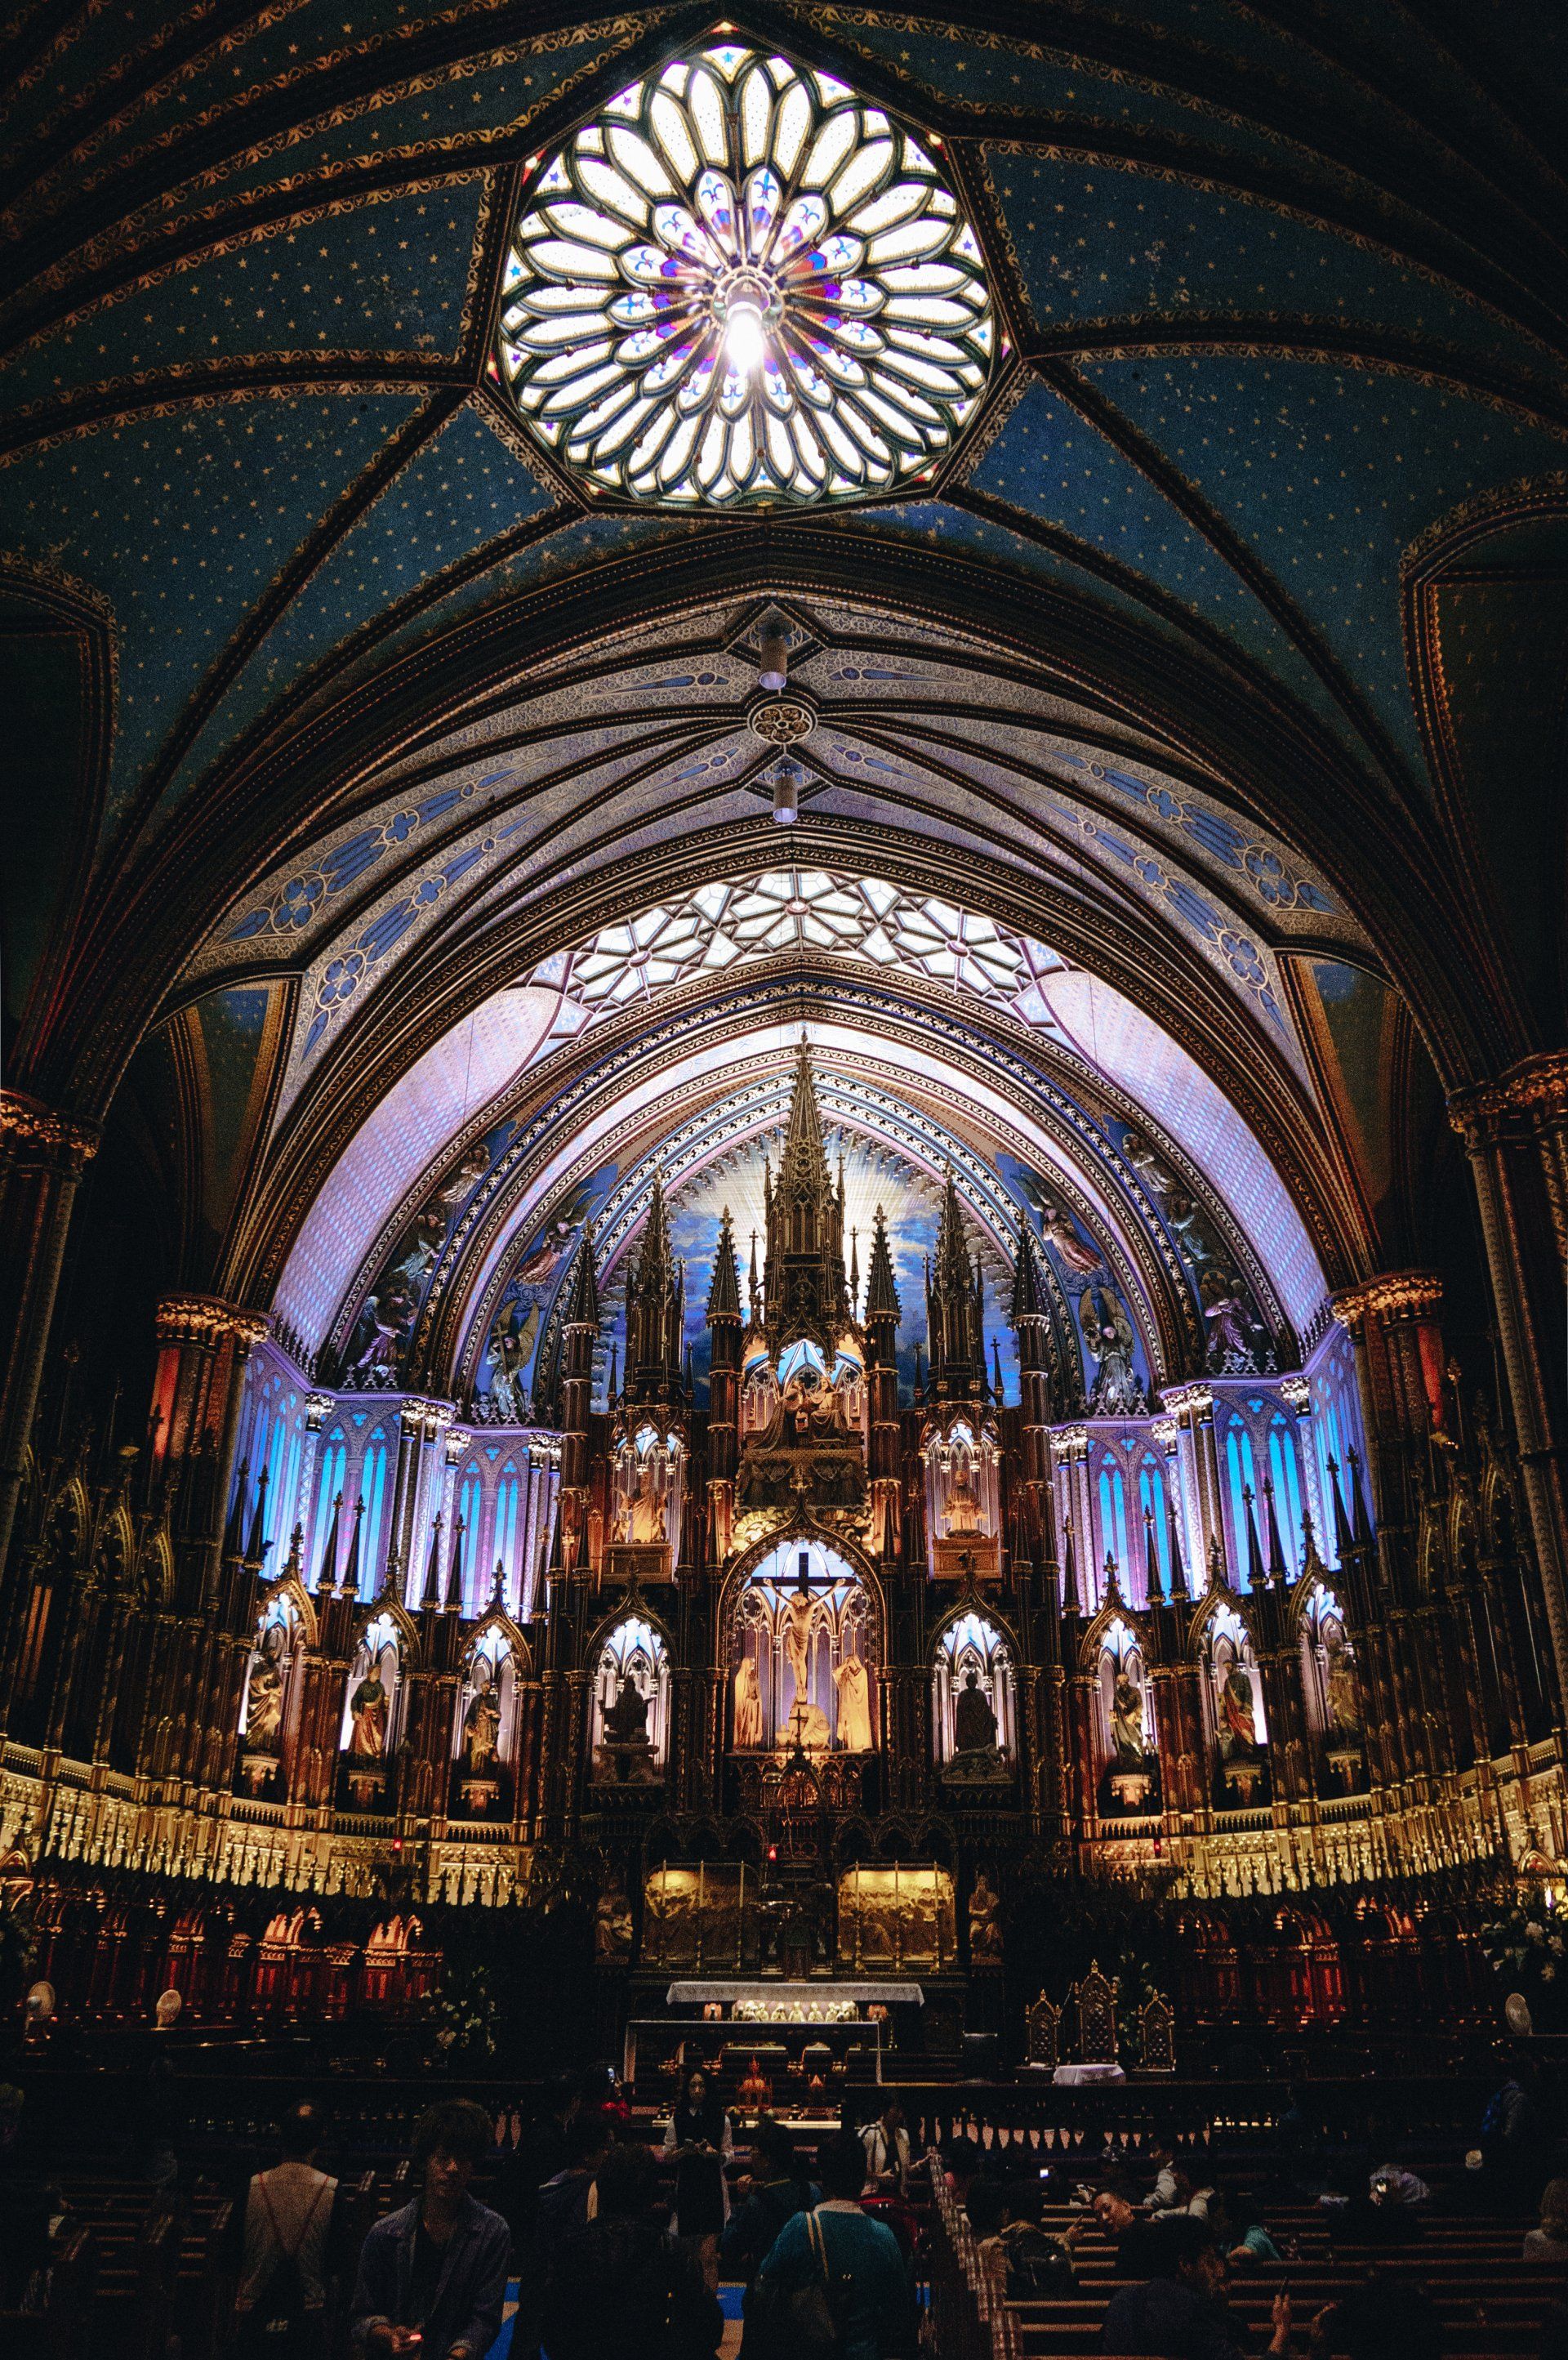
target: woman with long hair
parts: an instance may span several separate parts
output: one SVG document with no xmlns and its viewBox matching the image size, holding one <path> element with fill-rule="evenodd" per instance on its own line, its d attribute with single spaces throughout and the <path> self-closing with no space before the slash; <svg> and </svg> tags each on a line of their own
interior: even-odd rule
<svg viewBox="0 0 1568 2360">
<path fill-rule="evenodd" d="M 666 2131 L 662 2150 L 663 2159 L 676 2163 L 675 2212 L 671 2226 L 678 2236 L 697 2240 L 709 2282 L 716 2285 L 718 2238 L 728 2218 L 729 2194 L 725 2170 L 734 2155 L 731 2122 L 706 2069 L 699 2064 L 689 2067 L 682 2075 L 677 2102 Z"/>
</svg>

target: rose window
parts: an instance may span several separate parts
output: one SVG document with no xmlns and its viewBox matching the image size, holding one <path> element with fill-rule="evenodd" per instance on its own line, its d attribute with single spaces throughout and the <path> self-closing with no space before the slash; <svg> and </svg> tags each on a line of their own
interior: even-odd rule
<svg viewBox="0 0 1568 2360">
<path fill-rule="evenodd" d="M 495 366 L 528 431 L 555 456 L 604 491 L 665 506 L 758 506 L 860 498 L 917 477 L 950 449 L 972 413 L 991 366 L 996 330 L 979 245 L 931 158 L 917 139 L 835 79 L 741 45 L 714 47 L 631 86 L 555 156 L 530 186 L 507 258 Z"/>
</svg>

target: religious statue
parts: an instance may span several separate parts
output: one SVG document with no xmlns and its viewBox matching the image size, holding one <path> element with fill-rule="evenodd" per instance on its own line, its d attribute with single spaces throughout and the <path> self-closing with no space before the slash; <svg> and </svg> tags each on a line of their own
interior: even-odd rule
<svg viewBox="0 0 1568 2360">
<path fill-rule="evenodd" d="M 646 1465 L 637 1471 L 637 1487 L 629 1504 L 627 1540 L 635 1544 L 658 1544 L 667 1540 L 666 1510 L 664 1496 L 656 1486 L 656 1470 Z"/>
<path fill-rule="evenodd" d="M 763 1741 L 762 1706 L 757 1663 L 749 1654 L 743 1654 L 735 1677 L 734 1744 L 738 1751 L 760 1748 Z"/>
<path fill-rule="evenodd" d="M 498 1759 L 501 1714 L 493 1669 L 488 1657 L 476 1655 L 472 1671 L 473 1692 L 464 1715 L 463 1750 L 464 1768 L 471 1778 L 492 1777 Z"/>
<path fill-rule="evenodd" d="M 539 1304 L 527 1305 L 516 1297 L 496 1316 L 488 1346 L 492 1368 L 492 1396 L 506 1416 L 521 1421 L 527 1415 L 524 1379 L 532 1356 L 539 1323 Z"/>
<path fill-rule="evenodd" d="M 1348 1648 L 1341 1642 L 1329 1648 L 1326 1677 L 1326 1699 L 1330 1729 L 1334 1735 L 1359 1738 L 1361 1732 L 1361 1717 L 1356 1677 Z"/>
<path fill-rule="evenodd" d="M 966 1453 L 956 1458 L 946 1502 L 946 1525 L 948 1537 L 978 1535 L 984 1531 L 979 1502 L 975 1492 L 974 1462 Z"/>
<path fill-rule="evenodd" d="M 989 1885 L 985 1869 L 977 1868 L 968 1904 L 969 1949 L 972 1966 L 1000 1964 L 1003 1953 L 999 1897 Z"/>
<path fill-rule="evenodd" d="M 783 1633 L 784 1648 L 794 1683 L 793 1707 L 807 1703 L 811 1633 L 813 1615 L 813 1602 L 809 1590 L 798 1590 L 789 1596 L 785 1610 Z"/>
<path fill-rule="evenodd" d="M 850 1655 L 834 1668 L 833 1676 L 838 1696 L 838 1738 L 841 1748 L 851 1753 L 870 1752 L 873 1743 L 869 1703 L 869 1688 L 866 1666 L 857 1655 Z"/>
<path fill-rule="evenodd" d="M 1087 1404 L 1091 1415 L 1133 1414 L 1143 1407 L 1143 1393 L 1134 1367 L 1135 1333 L 1128 1316 L 1114 1290 L 1106 1285 L 1086 1287 L 1080 1302 L 1080 1322 L 1086 1349 L 1098 1365 Z"/>
<path fill-rule="evenodd" d="M 253 1663 L 247 1694 L 244 1737 L 247 1752 L 270 1754 L 277 1752 L 279 1743 L 284 1701 L 284 1682 L 282 1662 L 287 1636 L 282 1623 L 273 1621 L 263 1633 L 258 1652 Z"/>
<path fill-rule="evenodd" d="M 617 1696 L 603 1715 L 606 1744 L 620 1747 L 642 1747 L 648 1744 L 648 1702 L 630 1675 L 622 1675 Z"/>
<path fill-rule="evenodd" d="M 1113 1690 L 1111 1708 L 1111 1731 L 1117 1766 L 1133 1770 L 1140 1767 L 1146 1753 L 1142 1692 L 1125 1667 L 1117 1672 Z"/>
<path fill-rule="evenodd" d="M 988 1698 L 980 1687 L 977 1671 L 973 1666 L 965 1673 L 964 1684 L 954 1700 L 954 1747 L 958 1754 L 975 1754 L 992 1751 L 997 1746 L 997 1719 Z"/>
<path fill-rule="evenodd" d="M 361 1762 L 379 1762 L 384 1758 L 388 1730 L 390 1700 L 378 1673 L 368 1672 L 355 1688 L 350 1701 L 351 1733 L 348 1753 Z"/>
<path fill-rule="evenodd" d="M 1220 1688 L 1221 1723 L 1218 1737 L 1223 1756 L 1227 1760 L 1251 1757 L 1258 1753 L 1252 1685 L 1244 1667 L 1234 1661 Z"/>
<path fill-rule="evenodd" d="M 633 1944 L 633 1919 L 631 1905 L 623 1885 L 616 1879 L 602 1889 L 595 1905 L 595 1958 L 601 1965 L 617 1965 L 629 1961 Z"/>
</svg>

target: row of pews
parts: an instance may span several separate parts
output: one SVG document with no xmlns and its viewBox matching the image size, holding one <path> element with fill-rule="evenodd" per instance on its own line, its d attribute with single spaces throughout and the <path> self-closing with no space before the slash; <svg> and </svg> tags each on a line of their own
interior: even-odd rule
<svg viewBox="0 0 1568 2360">
<path fill-rule="evenodd" d="M 1444 2360 L 1532 2360 L 1541 2349 L 1545 2317 L 1568 2293 L 1561 2270 L 1522 2261 L 1522 2239 L 1531 2219 L 1429 2218 L 1420 2242 L 1382 2254 L 1334 2243 L 1322 2210 L 1310 2205 L 1270 2207 L 1269 2233 L 1291 2259 L 1231 2274 L 1226 2297 L 1259 2352 L 1268 2344 L 1272 2301 L 1281 2283 L 1290 2289 L 1294 2311 L 1295 2349 L 1303 2350 L 1312 2320 L 1361 2285 L 1373 2267 L 1422 2288 L 1443 2322 Z M 931 2272 L 939 2350 L 953 2360 L 1088 2360 L 1099 2352 L 1103 2318 L 1116 2286 L 1113 2245 L 1094 2224 L 1081 2233 L 1072 2250 L 1079 2285 L 1072 2295 L 1047 2300 L 1008 2300 L 933 2157 Z M 1047 2208 L 1040 2220 L 1047 2232 L 1064 2230 L 1078 2214 Z"/>
</svg>

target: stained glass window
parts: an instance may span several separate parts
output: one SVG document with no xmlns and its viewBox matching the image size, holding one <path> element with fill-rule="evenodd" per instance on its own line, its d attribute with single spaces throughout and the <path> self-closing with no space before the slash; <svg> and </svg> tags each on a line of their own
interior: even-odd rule
<svg viewBox="0 0 1568 2360">
<path fill-rule="evenodd" d="M 808 503 L 866 497 L 921 473 L 950 448 L 971 415 L 991 365 L 997 333 L 979 246 L 927 147 L 840 81 L 742 45 L 723 43 L 625 90 L 530 180 L 506 264 L 495 366 L 529 432 L 565 464 L 607 491 L 672 508 Z"/>
</svg>

